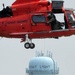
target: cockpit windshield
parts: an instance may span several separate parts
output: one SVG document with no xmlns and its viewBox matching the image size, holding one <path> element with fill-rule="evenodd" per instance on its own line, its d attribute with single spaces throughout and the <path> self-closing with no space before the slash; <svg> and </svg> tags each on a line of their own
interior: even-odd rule
<svg viewBox="0 0 75 75">
<path fill-rule="evenodd" d="M 74 21 L 75 19 L 72 13 L 68 11 L 69 12 L 66 12 L 68 19 L 69 22 Z"/>
<path fill-rule="evenodd" d="M 75 10 L 73 10 L 74 15 L 75 17 Z"/>
<path fill-rule="evenodd" d="M 68 21 L 73 28 L 75 27 L 75 18 L 73 13 L 69 11 L 66 12 L 68 20 Z"/>
</svg>

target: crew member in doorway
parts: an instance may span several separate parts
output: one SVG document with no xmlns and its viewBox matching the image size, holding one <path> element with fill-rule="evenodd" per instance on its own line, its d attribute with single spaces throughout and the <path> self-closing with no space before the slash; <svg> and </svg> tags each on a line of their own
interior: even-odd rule
<svg viewBox="0 0 75 75">
<path fill-rule="evenodd" d="M 11 8 L 7 6 L 6 9 L 4 6 L 3 8 L 0 12 L 0 18 L 8 17 L 13 16 L 12 9 Z"/>
<path fill-rule="evenodd" d="M 51 25 L 52 30 L 57 30 L 62 29 L 60 24 L 61 23 L 57 21 L 55 16 L 51 11 L 50 14 L 49 12 L 47 17 L 49 21 L 48 20 L 47 24 Z"/>
</svg>

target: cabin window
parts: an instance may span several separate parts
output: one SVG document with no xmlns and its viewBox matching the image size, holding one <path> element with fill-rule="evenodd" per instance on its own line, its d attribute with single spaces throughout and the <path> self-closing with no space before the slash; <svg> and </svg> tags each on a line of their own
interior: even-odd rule
<svg viewBox="0 0 75 75">
<path fill-rule="evenodd" d="M 41 23 L 46 22 L 46 19 L 44 15 L 36 15 L 32 16 L 32 18 L 33 22 L 37 23 Z"/>
</svg>

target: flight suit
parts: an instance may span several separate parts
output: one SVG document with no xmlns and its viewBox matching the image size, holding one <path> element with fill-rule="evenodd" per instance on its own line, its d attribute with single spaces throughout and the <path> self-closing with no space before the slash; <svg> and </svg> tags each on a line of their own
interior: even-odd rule
<svg viewBox="0 0 75 75">
<path fill-rule="evenodd" d="M 47 23 L 51 25 L 52 30 L 55 30 L 62 29 L 60 25 L 60 22 L 57 21 L 55 16 L 52 12 L 50 15 L 49 13 L 47 17 L 49 21 Z"/>
</svg>

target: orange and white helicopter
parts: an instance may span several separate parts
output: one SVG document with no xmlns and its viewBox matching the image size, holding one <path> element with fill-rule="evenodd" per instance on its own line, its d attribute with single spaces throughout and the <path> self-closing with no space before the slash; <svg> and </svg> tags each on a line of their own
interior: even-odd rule
<svg viewBox="0 0 75 75">
<path fill-rule="evenodd" d="M 33 44 L 31 40 L 33 39 L 40 38 L 54 38 L 64 36 L 69 36 L 75 34 L 75 17 L 74 10 L 72 9 L 66 9 L 62 6 L 64 6 L 64 1 L 60 0 L 52 0 L 51 2 L 47 0 L 16 0 L 12 5 L 12 6 L 3 7 L 3 8 L 0 12 L 0 35 L 1 37 L 14 38 L 21 38 L 21 42 L 22 42 L 26 41 L 24 45 L 25 48 L 27 49 L 31 48 L 32 50 L 35 46 L 34 42 Z M 64 22 L 62 22 L 58 21 L 60 22 L 60 27 L 61 25 L 62 29 L 52 30 L 51 25 L 47 24 L 48 20 L 47 16 L 49 12 L 50 14 L 52 11 L 55 15 L 60 14 L 60 15 L 63 14 L 63 16 Z M 58 19 L 58 16 L 57 17 Z"/>
</svg>

